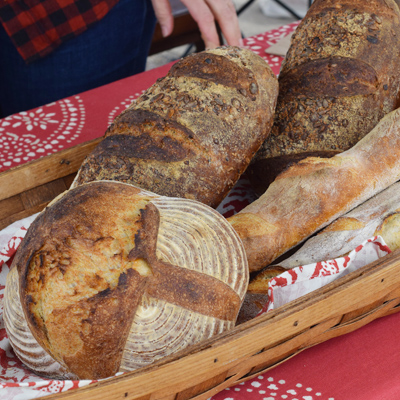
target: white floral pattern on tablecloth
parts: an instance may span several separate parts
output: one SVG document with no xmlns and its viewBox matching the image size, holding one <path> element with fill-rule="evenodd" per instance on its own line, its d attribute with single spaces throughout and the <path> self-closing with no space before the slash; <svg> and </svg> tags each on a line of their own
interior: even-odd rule
<svg viewBox="0 0 400 400">
<path fill-rule="evenodd" d="M 264 51 L 269 47 L 285 37 L 289 34 L 293 32 L 296 28 L 300 22 L 295 22 L 270 31 L 259 35 L 254 36 L 245 40 L 245 46 L 260 56 L 267 61 L 273 72 L 277 75 L 279 75 L 281 65 L 283 60 L 282 56 L 268 54 Z"/>
<path fill-rule="evenodd" d="M 315 390 L 308 385 L 294 381 L 290 383 L 287 378 L 283 379 L 279 379 L 263 374 L 251 380 L 239 384 L 231 388 L 227 388 L 213 397 L 213 400 L 242 400 L 251 396 L 251 400 L 275 400 L 279 399 L 286 400 L 335 400 L 334 397 L 326 396 L 320 390 Z"/>
<path fill-rule="evenodd" d="M 268 286 L 268 301 L 261 313 L 267 312 L 279 307 L 283 306 L 289 302 L 319 289 L 335 280 L 361 268 L 391 253 L 391 251 L 381 236 L 376 236 L 366 240 L 344 257 L 333 259 L 296 267 L 288 270 L 270 280 Z"/>
<path fill-rule="evenodd" d="M 0 171 L 31 161 L 45 155 L 53 153 L 74 145 L 74 143 L 80 136 L 85 125 L 85 108 L 82 100 L 79 95 L 75 97 L 58 101 L 30 111 L 17 113 L 0 120 Z"/>
</svg>

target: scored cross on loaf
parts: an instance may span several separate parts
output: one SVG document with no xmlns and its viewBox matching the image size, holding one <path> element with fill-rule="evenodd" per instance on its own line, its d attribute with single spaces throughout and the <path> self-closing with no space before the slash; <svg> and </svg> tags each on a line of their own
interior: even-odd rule
<svg viewBox="0 0 400 400">
<path fill-rule="evenodd" d="M 10 341 L 18 357 L 37 374 L 53 377 L 77 379 L 96 379 L 108 377 L 119 371 L 130 371 L 146 365 L 233 327 L 248 284 L 248 269 L 246 257 L 241 241 L 229 223 L 212 208 L 192 200 L 162 197 L 139 189 L 131 185 L 112 181 L 98 181 L 79 186 L 59 196 L 33 222 L 17 253 L 8 276 L 4 304 L 4 319 Z"/>
</svg>

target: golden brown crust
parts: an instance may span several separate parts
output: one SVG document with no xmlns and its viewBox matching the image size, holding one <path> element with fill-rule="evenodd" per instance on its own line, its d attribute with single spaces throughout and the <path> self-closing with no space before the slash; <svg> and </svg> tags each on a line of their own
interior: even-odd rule
<svg viewBox="0 0 400 400">
<path fill-rule="evenodd" d="M 381 236 L 392 252 L 400 248 L 400 207 L 398 210 L 385 218 L 375 232 L 375 235 Z"/>
<path fill-rule="evenodd" d="M 82 377 L 104 377 L 115 371 L 135 312 L 135 306 L 141 297 L 139 289 L 142 284 L 132 263 L 127 262 L 127 249 L 133 246 L 133 238 L 142 225 L 137 217 L 139 210 L 147 205 L 149 199 L 143 196 L 137 196 L 140 191 L 133 187 L 107 183 L 102 185 L 87 185 L 68 192 L 36 218 L 19 249 L 14 262 L 20 273 L 20 297 L 27 320 L 36 339 L 60 364 L 70 366 L 71 362 Z M 96 345 L 93 334 L 107 338 L 101 347 Z M 99 362 L 100 352 L 110 355 L 109 363 Z M 118 202 L 112 200 L 118 198 Z"/>
<path fill-rule="evenodd" d="M 202 272 L 171 264 L 158 258 L 157 249 L 160 215 L 158 208 L 152 202 L 157 196 L 123 183 L 107 181 L 98 181 L 79 186 L 62 194 L 33 222 L 14 259 L 14 267 L 18 268 L 21 305 L 31 332 L 40 345 L 59 363 L 81 379 L 98 379 L 113 375 L 118 371 L 138 307 L 142 307 L 143 297 L 149 297 L 185 310 L 188 319 L 203 315 L 211 318 L 234 323 L 242 301 L 236 291 L 228 284 L 215 277 Z M 205 224 L 208 219 L 203 216 Z"/>
<path fill-rule="evenodd" d="M 393 0 L 375 0 L 366 2 L 345 0 L 337 1 L 328 1 L 316 0 L 292 37 L 292 43 L 284 62 L 279 77 L 280 90 L 276 110 L 274 123 L 271 133 L 259 151 L 249 171 L 258 192 L 263 193 L 267 187 L 286 166 L 308 156 L 329 157 L 336 153 L 349 149 L 372 129 L 384 115 L 393 110 L 399 105 L 400 72 L 398 66 L 398 61 L 400 54 L 400 11 Z"/>
<path fill-rule="evenodd" d="M 237 181 L 270 131 L 278 92 L 277 80 L 265 60 L 248 50 L 232 47 L 225 47 L 186 57 L 174 65 L 166 77 L 160 79 L 114 121 L 106 133 L 105 139 L 83 164 L 77 180 L 77 184 L 100 179 L 110 179 L 131 183 L 161 195 L 194 199 L 214 207 L 218 205 Z"/>
<path fill-rule="evenodd" d="M 46 321 L 47 336 L 53 340 L 50 342 L 52 353 L 61 356 L 65 365 L 81 379 L 98 379 L 113 375 L 119 370 L 123 349 L 138 305 L 145 286 L 145 279 L 133 269 L 129 269 L 120 275 L 117 286 L 112 289 L 106 289 L 89 298 L 80 301 L 63 309 L 55 309 Z"/>
<path fill-rule="evenodd" d="M 279 262 L 279 265 L 287 269 L 299 266 L 337 258 L 345 256 L 365 241 L 379 235 L 389 247 L 393 251 L 400 247 L 400 213 L 400 182 L 396 182 L 385 190 L 379 193 L 344 215 L 337 219 L 325 228 L 309 239 L 292 254 L 285 254 Z"/>
<path fill-rule="evenodd" d="M 359 220 L 355 218 L 351 218 L 341 217 L 325 228 L 324 231 L 326 232 L 342 230 L 356 230 L 361 229 L 365 226 L 365 222 Z"/>
<path fill-rule="evenodd" d="M 277 276 L 286 271 L 286 269 L 280 266 L 268 266 L 254 276 L 250 281 L 248 288 L 248 293 L 268 294 L 268 285 L 271 279 Z"/>
</svg>

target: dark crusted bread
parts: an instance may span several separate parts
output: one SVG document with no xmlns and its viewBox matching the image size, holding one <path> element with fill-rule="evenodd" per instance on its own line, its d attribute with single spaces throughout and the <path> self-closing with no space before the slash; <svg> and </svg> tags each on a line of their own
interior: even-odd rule
<svg viewBox="0 0 400 400">
<path fill-rule="evenodd" d="M 393 110 L 399 105 L 398 98 L 400 83 L 400 10 L 393 0 L 316 0 L 294 33 L 291 44 L 279 75 L 279 94 L 274 123 L 271 133 L 262 146 L 249 170 L 253 185 L 259 193 L 263 193 L 276 176 L 290 164 L 309 156 L 330 157 L 351 147 L 371 130 L 385 114 Z"/>
<path fill-rule="evenodd" d="M 82 165 L 75 184 L 104 179 L 127 182 L 161 195 L 193 199 L 214 207 L 220 203 L 242 174 L 270 131 L 278 93 L 277 79 L 266 62 L 250 50 L 233 47 L 224 47 L 188 56 L 175 64 L 165 78 L 160 79 L 114 121 L 107 131 L 104 139 Z"/>
<path fill-rule="evenodd" d="M 248 283 L 248 268 L 245 252 L 238 236 L 222 216 L 210 207 L 191 200 L 160 197 L 123 183 L 106 181 L 98 181 L 79 186 L 66 192 L 53 202 L 32 224 L 16 255 L 8 278 L 4 304 L 4 318 L 8 335 L 16 353 L 27 366 L 42 375 L 86 379 L 104 378 L 120 371 L 128 371 L 147 365 L 234 326 Z M 26 346 L 25 341 L 33 335 L 36 345 Z"/>
<path fill-rule="evenodd" d="M 243 323 L 256 317 L 264 307 L 268 300 L 268 284 L 271 279 L 277 276 L 286 270 L 279 266 L 269 266 L 253 276 L 250 279 L 249 285 L 237 319 L 237 324 Z"/>
</svg>

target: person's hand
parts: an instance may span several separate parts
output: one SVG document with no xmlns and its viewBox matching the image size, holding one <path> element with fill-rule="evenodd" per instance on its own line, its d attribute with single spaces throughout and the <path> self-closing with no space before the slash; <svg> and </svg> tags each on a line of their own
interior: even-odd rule
<svg viewBox="0 0 400 400">
<path fill-rule="evenodd" d="M 226 40 L 227 44 L 235 46 L 240 46 L 243 44 L 239 27 L 239 23 L 234 5 L 231 0 L 180 0 L 186 7 L 193 18 L 197 23 L 202 36 L 206 48 L 214 48 L 221 44 L 219 38 L 216 26 L 217 21 L 222 33 Z M 172 33 L 174 21 L 169 0 L 152 0 L 153 7 L 164 37 Z"/>
</svg>

